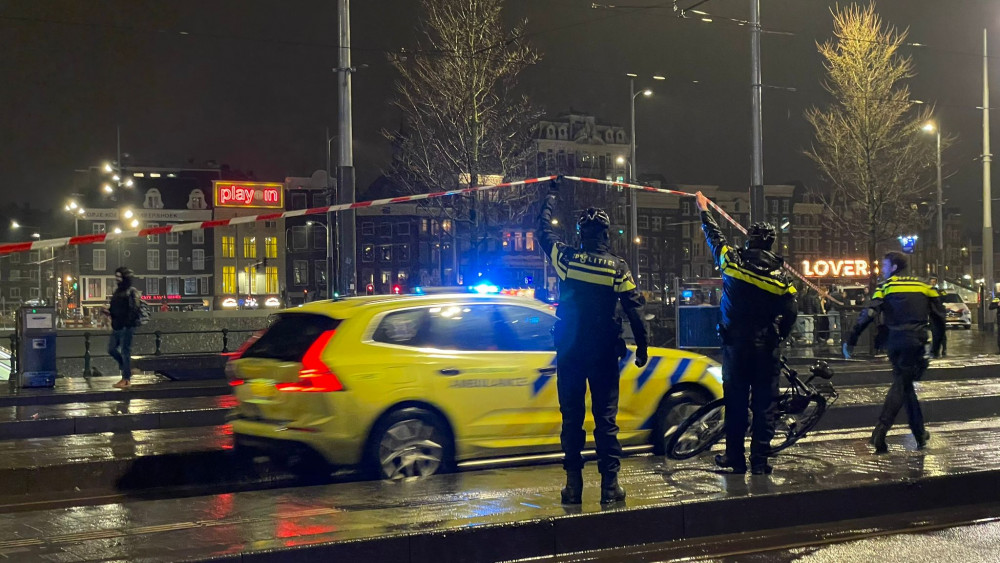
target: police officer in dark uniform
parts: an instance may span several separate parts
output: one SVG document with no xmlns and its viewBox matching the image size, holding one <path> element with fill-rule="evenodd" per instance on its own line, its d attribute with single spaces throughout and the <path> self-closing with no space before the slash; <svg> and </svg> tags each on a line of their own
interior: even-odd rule
<svg viewBox="0 0 1000 563">
<path fill-rule="evenodd" d="M 723 347 L 723 387 L 726 410 L 725 421 L 726 453 L 715 457 L 716 466 L 737 473 L 746 473 L 745 438 L 748 425 L 748 407 L 753 413 L 750 465 L 754 474 L 771 473 L 771 467 L 766 460 L 774 433 L 773 406 L 778 393 L 779 364 L 778 345 L 790 332 L 797 317 L 795 289 L 783 271 L 783 259 L 770 252 L 776 236 L 774 227 L 766 223 L 755 223 L 750 227 L 744 249 L 730 247 L 708 208 L 708 199 L 699 191 L 696 196 L 705 235 L 715 262 L 723 276 L 723 292 L 719 330 Z"/>
<path fill-rule="evenodd" d="M 582 500 L 582 452 L 586 437 L 584 428 L 586 390 L 589 383 L 595 425 L 594 436 L 601 476 L 601 504 L 623 501 L 626 494 L 617 479 L 622 451 L 618 438 L 619 363 L 624 348 L 615 314 L 616 304 L 620 302 L 629 321 L 637 346 L 635 363 L 639 368 L 647 363 L 646 332 L 640 314 L 643 301 L 625 261 L 609 252 L 610 219 L 603 210 L 591 208 L 584 211 L 577 224 L 581 247 L 573 248 L 561 242 L 551 226 L 559 182 L 553 181 L 544 199 L 539 219 L 538 234 L 543 249 L 550 260 L 560 281 L 560 293 L 555 334 L 557 353 L 557 385 L 562 421 L 561 442 L 567 479 L 561 498 L 564 504 L 580 504 Z"/>
<path fill-rule="evenodd" d="M 910 427 L 919 448 L 923 448 L 929 438 L 913 383 L 921 378 L 929 364 L 924 356 L 929 321 L 932 329 L 932 354 L 938 354 L 945 329 L 946 312 L 937 290 L 917 278 L 901 275 L 907 265 L 906 255 L 898 252 L 889 252 L 882 260 L 882 270 L 885 280 L 875 291 L 869 304 L 860 314 L 856 325 L 843 346 L 844 356 L 848 358 L 863 331 L 880 313 L 888 330 L 886 346 L 893 369 L 893 382 L 887 394 L 882 411 L 870 442 L 878 453 L 887 452 L 886 435 L 902 406 L 906 407 Z"/>
</svg>

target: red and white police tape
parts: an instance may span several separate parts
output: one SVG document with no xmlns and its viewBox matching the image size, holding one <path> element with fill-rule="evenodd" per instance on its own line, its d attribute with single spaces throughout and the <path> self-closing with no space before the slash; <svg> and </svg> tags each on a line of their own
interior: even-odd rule
<svg viewBox="0 0 1000 563">
<path fill-rule="evenodd" d="M 309 215 L 316 215 L 355 209 L 466 194 L 501 188 L 528 185 L 558 179 L 553 175 L 517 181 L 446 191 L 319 207 L 290 211 L 241 216 L 228 219 L 183 223 L 133 230 L 40 240 L 25 242 L 0 244 L 0 256 L 34 250 L 103 243 L 111 241 L 177 232 L 190 231 Z M 691 197 L 695 194 L 674 190 L 607 180 L 572 176 L 562 176 L 567 180 L 632 189 L 641 191 Z M 716 204 L 710 201 L 710 205 L 723 217 L 745 235 L 746 229 Z M 785 268 L 809 286 L 821 294 L 826 293 L 786 263 Z"/>
<path fill-rule="evenodd" d="M 571 176 L 563 176 L 564 179 L 577 181 L 585 183 L 590 183 L 599 184 L 616 187 L 621 187 L 654 193 L 659 193 L 682 196 L 695 196 L 695 194 L 673 190 L 613 181 Z M 798 278 L 806 285 L 836 304 L 843 305 L 840 301 L 836 300 L 825 291 L 813 283 L 786 262 L 784 265 L 785 269 Z M 723 217 L 738 229 L 741 233 L 746 234 L 747 230 L 714 202 L 709 199 L 709 204 Z"/>
</svg>

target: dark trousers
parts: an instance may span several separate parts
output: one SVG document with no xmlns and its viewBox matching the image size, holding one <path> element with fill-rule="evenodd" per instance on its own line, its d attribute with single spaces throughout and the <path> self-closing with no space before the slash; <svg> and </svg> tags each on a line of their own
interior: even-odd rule
<svg viewBox="0 0 1000 563">
<path fill-rule="evenodd" d="M 774 403 L 779 391 L 778 386 L 779 365 L 777 348 L 770 345 L 727 345 L 723 347 L 723 386 L 726 411 L 725 416 L 726 456 L 738 464 L 745 454 L 745 438 L 749 424 L 748 409 L 753 412 L 753 425 L 751 438 L 751 458 L 765 458 L 774 434 Z"/>
<path fill-rule="evenodd" d="M 919 380 L 928 366 L 924 356 L 924 348 L 922 344 L 897 347 L 890 346 L 888 353 L 889 358 L 893 366 L 893 382 L 886 396 L 882 411 L 879 417 L 879 425 L 887 431 L 892 425 L 901 408 L 905 405 L 911 430 L 916 437 L 922 436 L 924 429 L 924 420 L 914 387 L 914 381 Z"/>
<path fill-rule="evenodd" d="M 113 330 L 109 340 L 108 354 L 117 362 L 122 373 L 122 378 L 128 381 L 131 377 L 131 349 L 134 330 L 133 326 L 120 329 Z"/>
<path fill-rule="evenodd" d="M 595 421 L 594 437 L 598 456 L 598 468 L 601 473 L 618 472 L 622 449 L 617 437 L 619 429 L 616 423 L 618 409 L 620 376 L 617 353 L 610 345 L 608 350 L 593 350 L 583 353 L 566 352 L 560 351 L 557 358 L 557 385 L 560 410 L 562 417 L 561 444 L 564 455 L 564 469 L 569 470 L 580 470 L 584 465 L 581 453 L 585 445 L 586 435 L 583 427 L 586 410 L 585 398 L 588 384 L 591 392 L 592 413 Z"/>
</svg>

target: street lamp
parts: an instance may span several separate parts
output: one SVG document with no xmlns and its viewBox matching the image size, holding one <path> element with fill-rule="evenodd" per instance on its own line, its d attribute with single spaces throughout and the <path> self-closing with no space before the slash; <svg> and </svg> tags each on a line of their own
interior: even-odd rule
<svg viewBox="0 0 1000 563">
<path fill-rule="evenodd" d="M 636 146 L 635 105 L 636 98 L 640 95 L 648 97 L 654 93 L 651 89 L 645 89 L 639 92 L 635 92 L 635 79 L 639 76 L 634 73 L 626 73 L 629 79 L 630 89 L 631 131 L 630 153 L 631 161 L 630 183 L 637 183 Z M 637 222 L 637 192 L 632 188 L 629 195 L 630 209 L 630 235 L 633 240 L 638 239 Z M 633 244 L 630 259 L 631 264 L 635 271 L 637 281 L 639 276 L 638 244 Z M 662 80 L 666 78 L 660 75 L 654 75 L 654 80 Z"/>
<path fill-rule="evenodd" d="M 942 274 L 943 248 L 943 201 L 942 178 L 941 153 L 941 134 L 940 129 L 935 122 L 928 122 L 923 127 L 924 132 L 936 134 L 936 158 L 937 180 L 937 240 L 938 254 L 936 268 L 936 272 L 940 277 Z"/>
</svg>

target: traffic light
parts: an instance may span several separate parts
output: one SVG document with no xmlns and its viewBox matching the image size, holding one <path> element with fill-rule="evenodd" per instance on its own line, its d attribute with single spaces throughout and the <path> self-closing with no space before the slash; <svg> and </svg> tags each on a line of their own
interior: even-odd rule
<svg viewBox="0 0 1000 563">
<path fill-rule="evenodd" d="M 374 293 L 374 286 L 372 283 L 368 283 L 366 287 L 366 294 L 369 295 L 373 295 Z"/>
<path fill-rule="evenodd" d="M 74 291 L 78 289 L 78 283 L 74 281 L 72 285 L 72 288 Z"/>
<path fill-rule="evenodd" d="M 393 294 L 399 295 L 402 291 L 402 289 L 400 285 L 394 285 L 392 289 Z"/>
</svg>

